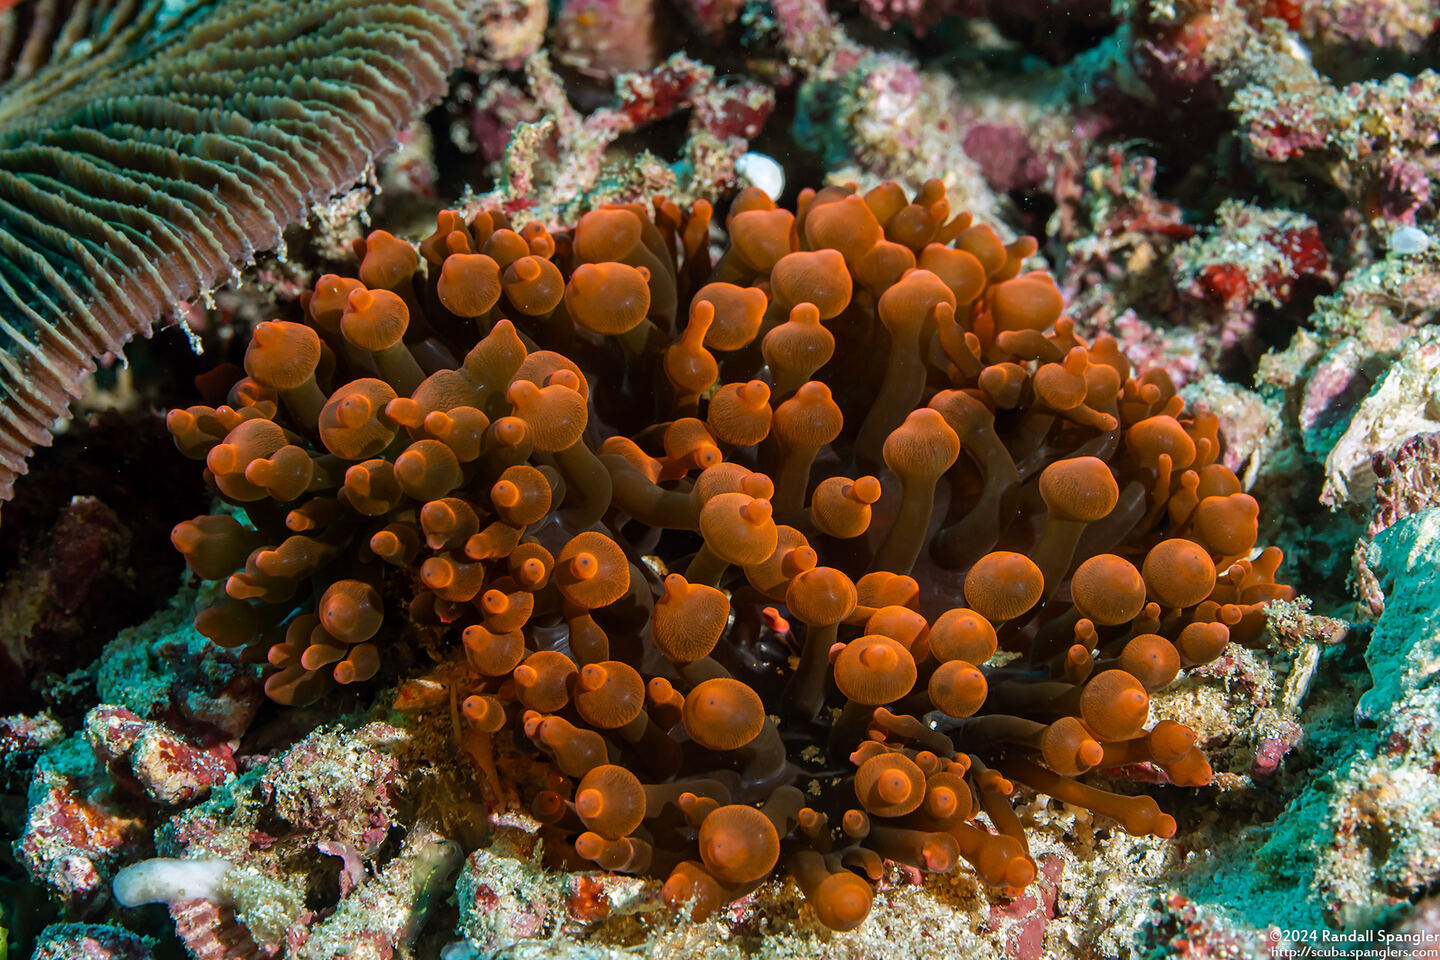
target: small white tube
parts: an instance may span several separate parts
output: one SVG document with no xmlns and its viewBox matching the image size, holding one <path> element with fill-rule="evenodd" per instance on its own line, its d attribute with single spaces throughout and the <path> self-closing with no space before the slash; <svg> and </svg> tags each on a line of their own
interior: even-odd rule
<svg viewBox="0 0 1440 960">
<path fill-rule="evenodd" d="M 222 892 L 222 881 L 234 866 L 225 860 L 155 858 L 128 866 L 117 873 L 112 885 L 115 898 L 123 906 L 134 907 L 150 903 L 172 904 L 187 900 L 202 899 L 219 904 L 228 903 L 228 896 Z"/>
</svg>

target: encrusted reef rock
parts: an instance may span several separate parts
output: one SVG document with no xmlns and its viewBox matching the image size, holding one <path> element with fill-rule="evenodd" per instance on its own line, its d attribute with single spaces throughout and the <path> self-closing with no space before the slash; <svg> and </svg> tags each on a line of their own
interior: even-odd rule
<svg viewBox="0 0 1440 960">
<path fill-rule="evenodd" d="M 115 886 L 128 907 L 151 901 L 167 903 L 178 935 L 198 957 L 242 944 L 258 956 L 288 955 L 302 958 L 424 956 L 437 952 L 433 923 L 425 947 L 417 945 L 429 915 L 445 901 L 462 856 L 455 836 L 473 845 L 484 826 L 484 812 L 467 807 L 450 763 L 444 760 L 445 734 L 423 724 L 406 729 L 373 720 L 360 726 L 319 730 L 274 755 L 250 757 L 248 770 L 225 780 L 206 800 L 171 818 L 154 838 L 158 858 L 131 864 Z"/>
<path fill-rule="evenodd" d="M 1379 534 L 1368 547 L 1368 563 L 1386 600 L 1383 613 L 1370 631 L 1339 631 L 1337 623 L 1282 610 L 1280 629 L 1304 644 L 1337 645 L 1320 669 L 1333 699 L 1318 700 L 1302 715 L 1301 769 L 1309 768 L 1304 776 L 1280 774 L 1279 814 L 1214 843 L 1172 881 L 1171 893 L 1143 928 L 1145 939 L 1173 946 L 1184 938 L 1244 945 L 1242 952 L 1253 952 L 1258 942 L 1286 942 L 1285 930 L 1372 930 L 1390 927 L 1407 915 L 1411 901 L 1440 878 L 1440 861 L 1435 857 L 1440 802 L 1432 772 L 1440 756 L 1434 720 L 1440 707 L 1434 687 L 1440 633 L 1440 510 L 1429 509 L 1401 519 Z M 1357 676 L 1345 664 L 1363 649 L 1365 669 Z"/>
</svg>

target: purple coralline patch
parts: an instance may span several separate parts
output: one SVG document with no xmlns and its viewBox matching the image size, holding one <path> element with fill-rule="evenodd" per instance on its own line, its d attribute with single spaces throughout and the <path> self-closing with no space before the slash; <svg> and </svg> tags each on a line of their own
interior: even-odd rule
<svg viewBox="0 0 1440 960">
<path fill-rule="evenodd" d="M 1299 417 L 1300 426 L 1306 433 L 1324 435 L 1344 426 L 1373 386 L 1373 381 L 1361 364 L 1362 354 L 1358 344 L 1351 341 L 1343 344 L 1316 365 L 1305 384 Z"/>
<path fill-rule="evenodd" d="M 338 841 L 320 841 L 315 844 L 317 850 L 329 856 L 335 857 L 341 861 L 338 883 L 341 898 L 347 896 L 365 878 L 366 874 L 363 860 L 358 850 L 350 844 Z"/>
<path fill-rule="evenodd" d="M 609 79 L 626 72 L 644 70 L 654 67 L 662 57 L 657 19 L 656 0 L 563 0 L 553 25 L 554 51 L 558 61 L 590 77 Z"/>
<path fill-rule="evenodd" d="M 989 908 L 987 929 L 1002 934 L 1006 960 L 1039 960 L 1043 953 L 1045 932 L 1048 922 L 1055 917 L 1057 893 L 1064 864 L 1060 857 L 1053 855 L 1043 855 L 1038 860 L 1039 875 L 1036 882 L 1021 895 L 1008 901 L 994 904 Z"/>
<path fill-rule="evenodd" d="M 503 160 L 515 125 L 519 123 L 533 123 L 542 117 L 542 109 L 534 99 L 512 84 L 505 82 L 490 83 L 478 92 L 474 105 L 467 115 L 468 133 L 480 157 L 488 164 L 499 165 Z"/>
<path fill-rule="evenodd" d="M 1377 203 L 1379 214 L 1387 219 L 1398 223 L 1411 225 L 1415 223 L 1416 214 L 1431 201 L 1432 187 L 1429 177 L 1423 168 L 1414 162 L 1401 159 L 1383 167 L 1379 177 Z"/>
<path fill-rule="evenodd" d="M 977 163 L 986 180 L 994 190 L 1001 193 L 1041 184 L 1046 178 L 1047 172 L 1045 163 L 1030 141 L 1024 130 L 1016 126 L 990 123 L 976 123 L 966 131 L 963 141 L 964 152 Z"/>
<path fill-rule="evenodd" d="M 1154 324 L 1142 319 L 1132 310 L 1127 309 L 1114 318 L 1107 328 L 1117 341 L 1124 356 L 1133 364 L 1152 367 L 1156 359 L 1163 356 L 1166 361 L 1165 366 L 1174 383 L 1179 387 L 1193 382 L 1207 372 L 1211 359 L 1204 348 L 1208 345 L 1199 337 L 1188 336 L 1182 331 L 1168 334 Z"/>
<path fill-rule="evenodd" d="M 1301 26 L 1307 42 L 1334 45 L 1348 51 L 1360 48 L 1391 49 L 1411 54 L 1418 52 L 1433 35 L 1436 25 L 1432 8 L 1423 3 L 1394 2 L 1390 0 L 1351 0 L 1328 3 L 1301 3 L 1291 0 L 1297 8 L 1304 11 Z"/>
<path fill-rule="evenodd" d="M 1281 720 L 1277 735 L 1264 738 L 1258 743 L 1250 772 L 1253 779 L 1258 782 L 1271 778 L 1278 770 L 1283 759 L 1299 745 L 1303 738 L 1303 728 L 1296 722 L 1289 720 Z"/>
<path fill-rule="evenodd" d="M 1326 136 L 1310 109 L 1305 106 L 1304 101 L 1297 101 L 1273 112 L 1264 114 L 1252 120 L 1249 130 L 1249 138 L 1252 149 L 1263 158 L 1276 162 L 1298 159 L 1308 152 L 1320 150 L 1326 145 Z"/>
</svg>

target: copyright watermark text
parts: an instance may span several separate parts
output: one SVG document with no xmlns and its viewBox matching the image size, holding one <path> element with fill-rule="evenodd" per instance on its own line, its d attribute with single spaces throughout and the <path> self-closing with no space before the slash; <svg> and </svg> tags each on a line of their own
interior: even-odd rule
<svg viewBox="0 0 1440 960">
<path fill-rule="evenodd" d="M 1440 960 L 1440 934 L 1432 932 L 1396 932 L 1379 930 L 1339 931 L 1324 929 L 1295 929 L 1271 928 L 1268 932 L 1269 941 L 1273 944 L 1272 955 L 1278 958 L 1386 958 L 1390 960 Z"/>
</svg>

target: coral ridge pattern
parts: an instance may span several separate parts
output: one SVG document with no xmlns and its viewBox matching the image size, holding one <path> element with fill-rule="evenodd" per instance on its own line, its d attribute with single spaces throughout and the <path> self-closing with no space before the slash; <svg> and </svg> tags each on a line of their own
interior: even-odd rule
<svg viewBox="0 0 1440 960">
<path fill-rule="evenodd" d="M 398 3 L 379 0 L 30 0 L 0 5 L 0 501 L 6 501 L 31 449 L 49 442 L 52 428 L 98 358 L 115 351 L 181 302 L 207 292 L 256 252 L 277 246 L 284 228 L 305 218 L 313 204 L 352 184 L 413 118 L 416 106 L 443 96 L 449 72 L 461 59 L 462 13 L 455 0 Z"/>
<path fill-rule="evenodd" d="M 585 214 L 570 232 L 445 211 L 418 249 L 380 230 L 358 243 L 359 278 L 323 275 L 303 299 L 303 317 L 258 324 L 243 359 L 198 381 L 207 403 L 170 411 L 167 427 L 231 510 L 179 523 L 172 536 L 196 576 L 224 583 L 225 597 L 196 618 L 203 635 L 267 666 L 266 693 L 297 705 L 431 657 L 428 675 L 400 686 L 397 709 L 452 709 L 463 745 L 490 783 L 519 754 L 541 762 L 517 781 L 556 863 L 664 878 L 662 899 L 703 918 L 782 871 L 793 877 L 825 926 L 844 931 L 864 921 L 886 860 L 943 873 L 966 861 L 987 885 L 1018 893 L 1038 874 L 1014 802 L 1030 790 L 1098 813 L 1136 835 L 1172 836 L 1177 824 L 1152 798 L 1108 791 L 1096 772 L 1146 764 L 1158 781 L 1202 786 L 1212 774 L 1190 728 L 1166 719 L 1148 726 L 1150 694 L 1235 644 L 1261 642 L 1266 601 L 1294 595 L 1276 580 L 1280 550 L 1257 549 L 1258 507 L 1226 465 L 1215 416 L 1188 410 L 1164 372 L 1133 370 L 1110 337 L 1080 338 L 1049 275 L 1023 268 L 1037 246 L 952 214 L 942 184 L 931 180 L 913 197 L 895 185 L 803 191 L 793 212 L 748 189 L 728 209 L 724 251 L 712 258 L 710 204 L 611 205 Z"/>
</svg>

